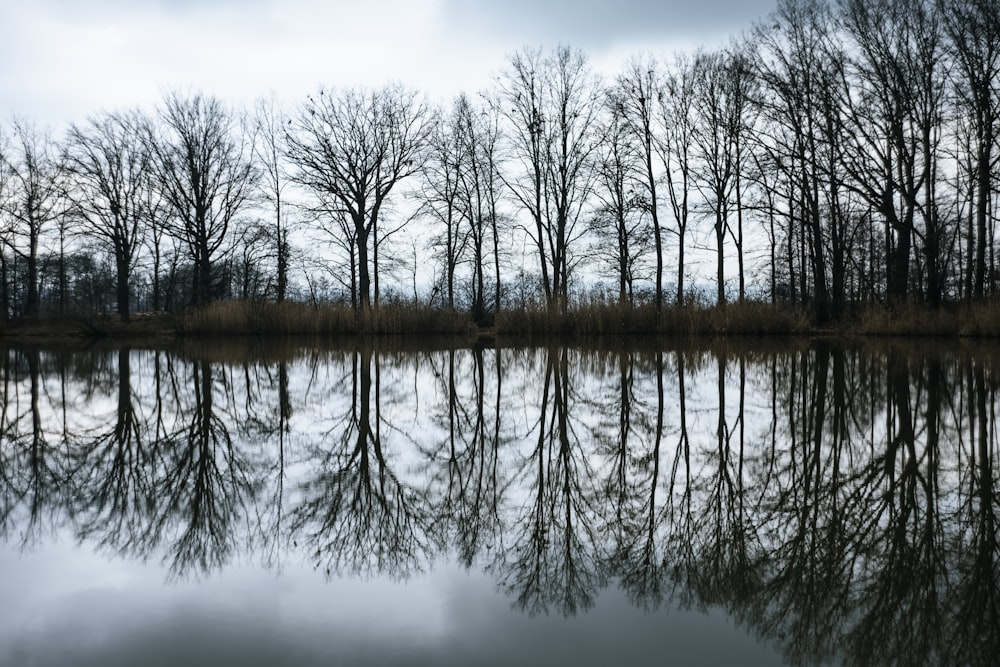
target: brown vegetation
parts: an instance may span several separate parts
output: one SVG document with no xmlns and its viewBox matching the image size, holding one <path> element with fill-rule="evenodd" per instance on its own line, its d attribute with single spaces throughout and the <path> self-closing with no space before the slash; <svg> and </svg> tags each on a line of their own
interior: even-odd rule
<svg viewBox="0 0 1000 667">
<path fill-rule="evenodd" d="M 732 334 L 773 335 L 804 334 L 810 331 L 809 319 L 802 310 L 755 302 L 747 302 L 708 307 L 691 303 L 657 310 L 654 305 L 632 306 L 595 301 L 569 309 L 566 313 L 550 312 L 542 306 L 503 311 L 497 317 L 497 333 L 504 334 L 600 336 L 656 334 L 683 335 L 728 335 Z"/>
<path fill-rule="evenodd" d="M 934 310 L 916 305 L 893 308 L 873 306 L 833 324 L 817 325 L 803 309 L 752 301 L 713 306 L 690 303 L 657 309 L 652 305 L 630 306 L 596 299 L 573 306 L 563 313 L 546 308 L 543 303 L 529 303 L 522 308 L 501 310 L 488 329 L 477 325 L 468 313 L 402 302 L 382 303 L 361 317 L 348 305 L 333 304 L 315 305 L 291 302 L 221 301 L 175 314 L 143 312 L 125 324 L 112 316 L 17 320 L 0 326 L 0 337 L 115 338 L 242 336 L 470 335 L 549 336 L 576 338 L 655 335 L 706 336 L 839 335 L 928 337 L 937 336 L 1000 337 L 1000 306 L 991 303 Z"/>
<path fill-rule="evenodd" d="M 943 308 L 935 310 L 915 305 L 907 305 L 893 309 L 883 308 L 869 308 L 848 326 L 853 333 L 869 336 L 896 336 L 919 337 L 941 336 L 992 337 L 1000 336 L 1000 303 L 983 303 Z"/>
</svg>

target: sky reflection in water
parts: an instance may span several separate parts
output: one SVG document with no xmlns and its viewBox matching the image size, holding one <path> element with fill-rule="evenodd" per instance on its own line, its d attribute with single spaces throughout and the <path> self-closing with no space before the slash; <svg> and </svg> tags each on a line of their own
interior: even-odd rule
<svg viewBox="0 0 1000 667">
<path fill-rule="evenodd" d="M 256 567 L 233 566 L 202 581 L 163 585 L 160 567 L 106 560 L 58 544 L 22 560 L 5 550 L 0 558 L 5 572 L 0 590 L 8 602 L 0 613 L 0 663 L 14 665 L 206 665 L 345 664 L 452 665 L 569 664 L 588 665 L 661 663 L 666 650 L 682 664 L 772 664 L 779 660 L 774 653 L 731 625 L 720 612 L 642 612 L 615 591 L 602 592 L 593 611 L 567 619 L 557 614 L 532 618 L 512 609 L 484 574 L 444 566 L 404 584 L 383 579 L 363 581 L 336 578 L 329 581 L 311 570 L 295 568 L 277 575 Z M 8 585 L 11 579 L 52 582 L 42 590 Z M 78 565 L 70 577 L 57 574 L 70 559 Z"/>
<path fill-rule="evenodd" d="M 559 348 L 437 351 L 192 348 L 168 352 L 117 350 L 77 352 L 11 349 L 1 354 L 0 480 L 0 660 L 7 664 L 328 664 L 442 664 L 641 663 L 718 664 L 949 662 L 988 664 L 998 644 L 995 438 L 992 426 L 997 375 L 991 353 L 981 350 L 877 350 L 801 344 L 774 349 L 726 347 L 602 352 Z"/>
</svg>

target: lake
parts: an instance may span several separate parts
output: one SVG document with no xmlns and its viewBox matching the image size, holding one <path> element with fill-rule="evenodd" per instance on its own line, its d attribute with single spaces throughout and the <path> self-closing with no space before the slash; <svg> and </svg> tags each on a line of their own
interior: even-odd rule
<svg viewBox="0 0 1000 667">
<path fill-rule="evenodd" d="M 1000 653 L 1000 544 L 997 533 L 999 347 L 969 342 L 845 342 L 791 340 L 705 343 L 633 340 L 606 347 L 452 347 L 439 341 L 418 344 L 188 341 L 158 348 L 0 346 L 0 665 L 239 665 L 782 664 L 993 664 Z"/>
</svg>

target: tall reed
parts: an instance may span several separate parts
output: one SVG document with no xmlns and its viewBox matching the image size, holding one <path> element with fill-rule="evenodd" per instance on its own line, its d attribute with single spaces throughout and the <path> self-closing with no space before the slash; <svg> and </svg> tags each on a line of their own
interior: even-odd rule
<svg viewBox="0 0 1000 667">
<path fill-rule="evenodd" d="M 707 307 L 692 303 L 658 309 L 651 305 L 632 306 L 615 302 L 605 302 L 596 299 L 572 307 L 563 312 L 553 311 L 537 304 L 522 309 L 501 311 L 497 317 L 497 332 L 503 334 L 599 336 L 643 334 L 695 335 L 776 335 L 804 333 L 810 330 L 809 318 L 800 310 L 756 302 L 735 303 L 719 307 Z"/>
<path fill-rule="evenodd" d="M 372 309 L 364 315 L 359 315 L 349 305 L 333 304 L 314 305 L 290 302 L 277 303 L 252 301 L 219 301 L 200 308 L 188 310 L 178 318 L 178 335 L 320 335 L 465 333 L 475 329 L 471 319 L 462 314 L 417 305 L 393 302 Z"/>
</svg>

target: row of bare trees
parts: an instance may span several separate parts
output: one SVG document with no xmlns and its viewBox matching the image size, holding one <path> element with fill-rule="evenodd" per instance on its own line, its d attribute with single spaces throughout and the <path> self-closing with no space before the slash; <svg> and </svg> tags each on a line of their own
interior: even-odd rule
<svg viewBox="0 0 1000 667">
<path fill-rule="evenodd" d="M 33 317 L 41 314 L 41 294 L 53 293 L 66 300 L 69 277 L 64 274 L 67 252 L 98 252 L 112 261 L 117 312 L 127 320 L 136 297 L 136 269 L 142 259 L 149 277 L 147 307 L 155 309 L 204 304 L 219 297 L 271 295 L 280 301 L 288 294 L 292 244 L 290 218 L 306 219 L 349 255 L 349 279 L 341 277 L 359 309 L 367 309 L 382 234 L 380 225 L 390 192 L 400 180 L 419 171 L 430 132 L 431 110 L 412 92 L 394 86 L 376 91 L 348 90 L 311 97 L 290 119 L 270 101 L 261 101 L 252 113 L 238 114 L 216 98 L 203 95 L 167 94 L 154 115 L 138 111 L 102 113 L 70 126 L 63 141 L 54 141 L 27 121 L 15 120 L 11 141 L 0 137 L 2 154 L 2 314 Z M 291 217 L 286 189 L 292 181 L 305 193 Z M 58 286 L 38 267 L 42 259 L 59 265 Z M 233 266 L 241 266 L 243 286 L 234 285 Z"/>
<path fill-rule="evenodd" d="M 0 317 L 70 309 L 83 292 L 81 254 L 100 258 L 118 314 L 127 319 L 132 308 L 170 309 L 224 297 L 318 297 L 338 290 L 362 313 L 410 276 L 415 299 L 423 282 L 445 308 L 467 307 L 478 321 L 511 301 L 515 281 L 550 308 L 562 310 L 589 285 L 606 282 L 621 303 L 683 301 L 691 297 L 691 253 L 713 259 L 716 302 L 753 296 L 808 306 L 819 321 L 839 316 L 855 303 L 918 301 L 935 308 L 946 301 L 986 299 L 1000 286 L 996 260 L 996 201 L 1000 179 L 1000 8 L 986 0 L 782 0 L 772 15 L 725 48 L 662 59 L 634 56 L 615 77 L 601 78 L 576 48 L 523 49 L 511 55 L 491 86 L 476 98 L 460 94 L 450 106 L 435 108 L 416 92 L 397 84 L 377 89 L 322 89 L 289 111 L 271 99 L 241 114 L 208 95 L 168 93 L 155 111 L 104 112 L 72 126 L 60 140 L 19 119 L 0 141 Z M 94 286 L 87 307 L 102 308 Z"/>
<path fill-rule="evenodd" d="M 156 120 L 138 111 L 102 113 L 69 128 L 63 141 L 58 143 L 26 121 L 14 121 L 14 141 L 2 143 L 4 177 L 0 234 L 3 244 L 2 317 L 14 315 L 36 316 L 40 313 L 42 293 L 47 289 L 57 292 L 65 311 L 69 280 L 79 276 L 66 276 L 67 242 L 76 240 L 81 251 L 99 251 L 113 262 L 115 306 L 123 320 L 128 320 L 134 291 L 135 271 L 140 258 L 146 253 L 152 265 L 152 309 L 163 307 L 160 280 L 169 237 L 175 270 L 182 252 L 189 262 L 191 303 L 205 303 L 214 296 L 213 263 L 230 247 L 232 227 L 254 195 L 257 170 L 244 134 L 234 131 L 237 120 L 216 98 L 172 95 L 165 98 Z M 53 227 L 57 233 L 58 284 L 54 290 L 39 270 L 43 240 L 52 237 Z M 16 270 L 19 261 L 26 265 L 23 273 Z"/>
</svg>

